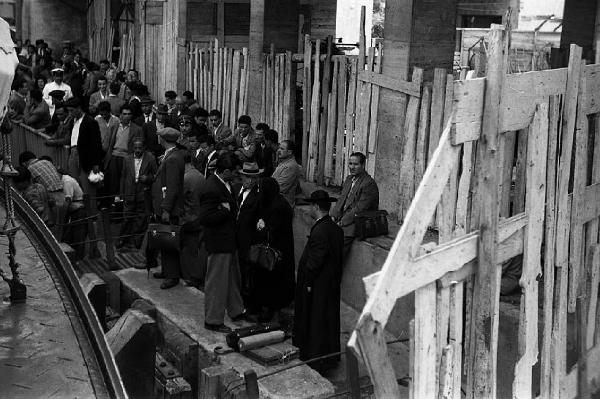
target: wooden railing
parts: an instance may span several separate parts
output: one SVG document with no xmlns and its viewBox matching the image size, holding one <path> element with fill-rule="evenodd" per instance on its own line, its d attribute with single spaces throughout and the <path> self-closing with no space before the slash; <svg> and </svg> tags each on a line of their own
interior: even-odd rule
<svg viewBox="0 0 600 399">
<path fill-rule="evenodd" d="M 449 82 L 446 91 L 447 123 L 428 160 L 428 165 L 381 271 L 364 279 L 368 299 L 348 347 L 363 359 L 379 398 L 399 397 L 400 391 L 382 334 L 398 298 L 414 293 L 414 318 L 410 326 L 410 398 L 450 397 L 461 398 L 463 389 L 468 397 L 496 397 L 500 388 L 517 398 L 583 398 L 600 389 L 600 327 L 597 320 L 600 267 L 599 221 L 600 211 L 600 139 L 599 106 L 600 65 L 584 65 L 579 47 L 571 45 L 569 68 L 506 75 L 506 34 L 500 25 L 490 30 L 486 78 Z M 497 386 L 499 321 L 500 265 L 522 253 L 521 290 L 517 363 L 502 367 L 514 367 L 513 383 L 502 387 Z M 421 249 L 423 237 L 435 210 L 440 242 L 432 251 Z M 567 365 L 567 346 L 577 346 L 576 366 Z M 567 313 L 577 314 L 575 324 L 567 323 Z M 538 363 L 541 371 L 538 379 L 532 370 Z M 539 296 L 539 281 L 543 280 L 543 296 Z"/>
<path fill-rule="evenodd" d="M 61 167 L 67 170 L 68 164 L 69 149 L 68 146 L 57 147 L 45 145 L 46 140 L 50 138 L 47 134 L 38 131 L 22 123 L 13 122 L 13 129 L 10 138 L 12 141 L 12 160 L 15 165 L 18 163 L 19 154 L 25 151 L 32 151 L 38 158 L 42 156 L 50 156 L 57 167 Z"/>
</svg>

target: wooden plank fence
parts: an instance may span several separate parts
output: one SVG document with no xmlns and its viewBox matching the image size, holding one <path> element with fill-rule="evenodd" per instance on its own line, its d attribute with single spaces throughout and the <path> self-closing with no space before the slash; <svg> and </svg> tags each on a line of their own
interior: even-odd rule
<svg viewBox="0 0 600 399">
<path fill-rule="evenodd" d="M 247 85 L 249 73 L 248 64 L 248 49 L 235 50 L 227 47 L 220 47 L 218 39 L 214 39 L 207 47 L 201 47 L 200 43 L 188 43 L 188 55 L 186 65 L 186 87 L 193 92 L 200 105 L 207 110 L 217 109 L 222 112 L 224 121 L 232 127 L 236 126 L 237 120 L 239 116 L 247 113 Z"/>
<path fill-rule="evenodd" d="M 497 397 L 498 346 L 500 265 L 517 256 L 522 256 L 520 323 L 518 333 L 518 360 L 514 366 L 513 398 L 583 398 L 600 389 L 600 327 L 598 323 L 598 289 L 600 268 L 599 219 L 600 213 L 600 122 L 600 65 L 586 65 L 581 59 L 581 48 L 571 45 L 569 68 L 506 75 L 508 46 L 503 27 L 494 24 L 490 30 L 486 78 L 452 81 L 437 71 L 432 90 L 426 85 L 420 100 L 425 103 L 418 118 L 417 135 L 428 114 L 430 131 L 427 166 L 406 213 L 404 221 L 381 271 L 364 278 L 368 300 L 347 346 L 364 361 L 378 398 L 398 397 L 400 393 L 382 333 L 398 298 L 415 293 L 415 317 L 411 323 L 410 398 L 462 398 L 461 388 L 468 397 Z M 422 239 L 437 208 L 438 246 L 428 252 L 421 248 Z M 567 337 L 578 336 L 576 365 L 567 367 Z M 575 323 L 567 323 L 567 313 L 576 314 Z M 539 363 L 540 378 L 534 378 L 533 368 Z M 446 126 L 437 139 L 437 126 Z M 427 152 L 423 144 L 414 147 Z"/>
</svg>

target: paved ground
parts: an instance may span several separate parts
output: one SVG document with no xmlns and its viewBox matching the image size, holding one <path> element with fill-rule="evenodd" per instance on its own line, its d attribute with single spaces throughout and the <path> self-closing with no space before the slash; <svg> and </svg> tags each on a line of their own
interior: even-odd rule
<svg viewBox="0 0 600 399">
<path fill-rule="evenodd" d="M 28 289 L 27 302 L 22 304 L 10 305 L 8 301 L 9 291 L 8 287 L 4 282 L 0 282 L 0 371 L 0 398 L 89 398 L 95 396 L 86 365 L 69 317 L 72 310 L 66 309 L 55 284 L 35 249 L 23 233 L 19 232 L 17 238 L 17 260 L 21 266 L 20 271 Z M 4 271 L 8 271 L 6 237 L 0 237 L 0 266 Z"/>
</svg>

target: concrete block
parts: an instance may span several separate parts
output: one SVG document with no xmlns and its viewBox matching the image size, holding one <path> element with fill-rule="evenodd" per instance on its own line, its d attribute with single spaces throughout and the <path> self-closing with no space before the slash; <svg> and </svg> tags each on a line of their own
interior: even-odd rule
<svg viewBox="0 0 600 399">
<path fill-rule="evenodd" d="M 97 316 L 104 331 L 106 331 L 106 313 L 107 291 L 107 284 L 99 277 L 94 273 L 84 273 L 79 279 L 81 285 Z"/>
<path fill-rule="evenodd" d="M 131 308 L 132 309 L 138 310 L 145 314 L 154 319 L 156 319 L 156 307 L 149 302 L 149 301 L 142 299 L 137 299 L 132 303 Z"/>
<path fill-rule="evenodd" d="M 116 324 L 106 335 L 107 342 L 110 346 L 121 374 L 126 389 L 130 398 L 146 398 L 151 396 L 153 392 L 155 360 L 155 351 L 157 336 L 156 322 L 151 318 L 138 310 L 129 310 L 124 313 Z"/>
</svg>

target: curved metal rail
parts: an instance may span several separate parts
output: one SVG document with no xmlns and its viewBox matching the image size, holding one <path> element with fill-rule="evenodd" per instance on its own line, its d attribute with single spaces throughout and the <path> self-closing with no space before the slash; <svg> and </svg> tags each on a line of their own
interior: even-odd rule
<svg viewBox="0 0 600 399">
<path fill-rule="evenodd" d="M 75 328 L 87 365 L 93 369 L 89 371 L 97 398 L 106 397 L 118 399 L 127 397 L 122 380 L 98 319 L 86 295 L 85 295 L 70 261 L 62 250 L 58 242 L 45 224 L 31 207 L 15 190 L 11 188 L 16 215 L 24 232 L 36 247 L 42 250 L 47 257 L 55 275 L 60 280 L 56 282 L 62 284 L 77 314 L 81 328 Z M 4 198 L 4 189 L 0 185 L 0 195 Z"/>
</svg>

